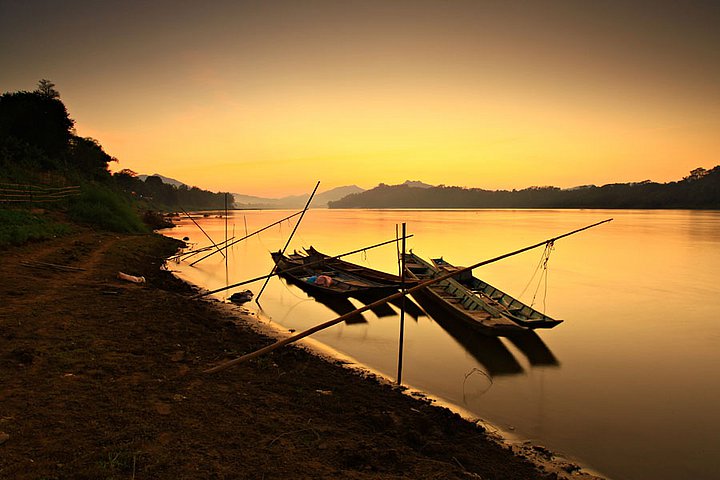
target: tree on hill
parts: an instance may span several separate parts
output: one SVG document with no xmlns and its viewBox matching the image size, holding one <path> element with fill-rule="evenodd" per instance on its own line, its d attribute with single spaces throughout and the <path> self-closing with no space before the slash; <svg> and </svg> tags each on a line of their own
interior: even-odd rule
<svg viewBox="0 0 720 480">
<path fill-rule="evenodd" d="M 60 94 L 55 88 L 55 84 L 49 80 L 45 79 L 41 79 L 38 83 L 38 87 L 35 92 L 40 94 L 49 98 L 59 98 Z"/>
<path fill-rule="evenodd" d="M 39 148 L 46 154 L 52 156 L 58 156 L 66 151 L 74 134 L 74 121 L 69 116 L 65 106 L 57 97 L 52 97 L 42 93 L 21 91 L 13 93 L 4 93 L 0 98 L 0 138 L 7 137 L 22 141 L 28 144 Z"/>
</svg>

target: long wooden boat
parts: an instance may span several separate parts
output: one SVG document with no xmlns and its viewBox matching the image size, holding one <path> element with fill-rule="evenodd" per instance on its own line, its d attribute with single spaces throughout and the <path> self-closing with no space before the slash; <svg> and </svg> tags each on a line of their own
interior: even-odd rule
<svg viewBox="0 0 720 480">
<path fill-rule="evenodd" d="M 306 290 L 326 294 L 352 296 L 368 292 L 385 292 L 389 294 L 397 289 L 393 286 L 376 282 L 356 276 L 346 272 L 330 269 L 323 265 L 305 265 L 309 262 L 307 256 L 296 254 L 286 256 L 278 252 L 272 252 L 271 255 L 276 265 L 278 274 L 302 284 Z"/>
<path fill-rule="evenodd" d="M 512 321 L 503 315 L 495 308 L 486 303 L 482 298 L 476 295 L 452 278 L 449 278 L 424 288 L 420 289 L 411 294 L 420 302 L 431 301 L 447 313 L 483 334 L 494 336 L 508 336 L 526 333 L 529 329 Z M 405 265 L 406 275 L 419 281 L 425 281 L 438 276 L 438 269 L 432 264 L 427 262 L 411 252 L 405 255 Z"/>
<path fill-rule="evenodd" d="M 398 288 L 401 286 L 402 280 L 400 276 L 373 269 L 346 261 L 338 258 L 334 258 L 315 249 L 311 246 L 305 249 L 305 251 L 309 261 L 314 262 L 320 262 L 330 268 L 341 271 L 380 283 L 392 285 Z M 415 283 L 407 278 L 405 281 L 406 286 L 410 286 Z"/>
<path fill-rule="evenodd" d="M 490 307 L 517 324 L 529 328 L 553 328 L 564 320 L 556 320 L 523 303 L 510 295 L 483 281 L 473 276 L 469 270 L 453 278 Z M 439 273 L 448 273 L 460 269 L 441 258 L 431 260 Z"/>
</svg>

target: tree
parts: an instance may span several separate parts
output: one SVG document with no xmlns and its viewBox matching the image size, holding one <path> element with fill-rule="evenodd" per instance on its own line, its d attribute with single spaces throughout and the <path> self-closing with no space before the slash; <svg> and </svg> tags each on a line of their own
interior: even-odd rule
<svg viewBox="0 0 720 480">
<path fill-rule="evenodd" d="M 690 175 L 684 178 L 684 180 L 698 180 L 710 173 L 709 171 L 701 167 L 698 167 L 698 168 L 691 170 Z"/>
<path fill-rule="evenodd" d="M 0 96 L 0 137 L 11 137 L 41 149 L 49 156 L 58 156 L 67 150 L 73 135 L 74 120 L 70 118 L 65 106 L 58 98 L 37 92 L 22 92 L 6 93 Z"/>
<path fill-rule="evenodd" d="M 107 154 L 97 140 L 89 137 L 84 138 L 75 136 L 71 141 L 71 146 L 68 156 L 68 162 L 71 167 L 77 169 L 85 176 L 97 179 L 105 178 L 109 176 L 108 166 L 109 162 L 117 161 L 117 159 Z"/>
<path fill-rule="evenodd" d="M 41 79 L 38 83 L 38 87 L 35 92 L 46 97 L 55 99 L 60 97 L 59 93 L 54 87 L 56 85 L 49 80 L 45 79 Z"/>
</svg>

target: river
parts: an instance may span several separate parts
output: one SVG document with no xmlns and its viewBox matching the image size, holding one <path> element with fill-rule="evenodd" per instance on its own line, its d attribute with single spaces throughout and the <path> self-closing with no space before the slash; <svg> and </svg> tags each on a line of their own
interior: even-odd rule
<svg viewBox="0 0 720 480">
<path fill-rule="evenodd" d="M 394 238 L 396 225 L 407 222 L 408 248 L 426 259 L 442 256 L 455 265 L 469 265 L 611 217 L 614 221 L 556 242 L 545 270 L 538 268 L 543 248 L 537 249 L 475 270 L 475 275 L 503 290 L 529 303 L 535 296 L 535 308 L 565 322 L 526 341 L 481 337 L 413 310 L 406 316 L 403 382 L 459 406 L 507 432 L 543 445 L 614 479 L 720 479 L 720 456 L 716 455 L 720 428 L 720 281 L 720 211 L 573 210 L 311 210 L 306 214 L 288 250 L 312 246 L 325 253 L 335 255 Z M 397 368 L 399 320 L 396 306 L 364 313 L 364 321 L 341 324 L 314 335 L 315 339 L 394 380 Z M 273 265 L 269 253 L 283 247 L 297 217 L 229 248 L 227 267 L 219 253 L 193 266 L 171 264 L 182 278 L 209 289 L 268 273 Z M 274 277 L 260 299 L 263 317 L 285 328 L 300 330 L 338 316 L 332 309 L 343 306 L 319 304 L 296 287 Z M 231 211 L 227 234 L 238 238 L 289 215 L 289 211 Z M 350 256 L 346 260 L 390 272 L 398 272 L 396 248 L 393 244 Z M 210 242 L 187 218 L 164 234 L 204 246 Z M 225 220 L 213 214 L 197 221 L 218 242 L 225 238 Z M 258 293 L 262 282 L 243 287 Z"/>
</svg>

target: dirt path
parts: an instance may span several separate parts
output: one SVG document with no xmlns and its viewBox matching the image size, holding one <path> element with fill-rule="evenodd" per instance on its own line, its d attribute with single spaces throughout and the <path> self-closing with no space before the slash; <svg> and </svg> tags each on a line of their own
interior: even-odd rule
<svg viewBox="0 0 720 480">
<path fill-rule="evenodd" d="M 457 478 L 511 479 L 556 478 L 487 438 L 481 429 L 443 408 L 404 395 L 397 390 L 317 358 L 299 349 L 289 347 L 211 377 L 201 372 L 210 364 L 264 346 L 271 340 L 235 323 L 236 319 L 207 302 L 189 300 L 190 288 L 159 269 L 162 257 L 176 248 L 170 240 L 155 236 L 123 236 L 84 232 L 77 235 L 7 251 L 0 264 L 0 478 L 26 479 L 97 478 L 248 478 L 452 479 Z M 21 265 L 28 261 L 70 265 L 83 271 L 62 271 Z M 145 276 L 149 282 L 140 286 L 115 279 L 118 271 Z"/>
</svg>

